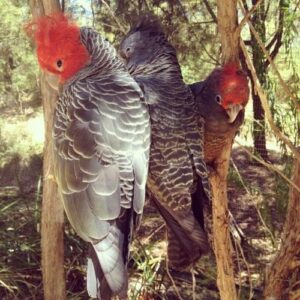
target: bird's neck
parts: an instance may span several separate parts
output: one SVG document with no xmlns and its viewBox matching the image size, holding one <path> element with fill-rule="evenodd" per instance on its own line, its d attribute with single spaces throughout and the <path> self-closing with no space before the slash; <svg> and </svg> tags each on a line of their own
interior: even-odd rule
<svg viewBox="0 0 300 300">
<path fill-rule="evenodd" d="M 176 79 L 178 80 L 182 80 L 182 76 L 179 64 L 177 59 L 175 50 L 171 46 L 166 48 L 162 48 L 157 51 L 154 51 L 152 56 L 144 63 L 136 65 L 129 66 L 128 70 L 133 77 L 141 79 L 145 78 L 152 79 L 158 79 L 162 82 L 169 82 L 170 78 Z"/>
<path fill-rule="evenodd" d="M 100 36 L 97 32 L 90 28 L 86 27 L 82 27 L 80 30 L 80 35 L 81 41 L 87 49 L 90 55 L 90 59 L 87 63 L 85 67 L 78 72 L 72 79 L 68 81 L 68 85 L 78 79 L 83 79 L 87 77 L 104 75 L 109 73 L 113 71 L 122 70 L 122 72 L 125 68 L 123 64 L 117 55 L 115 49 L 110 43 Z"/>
</svg>

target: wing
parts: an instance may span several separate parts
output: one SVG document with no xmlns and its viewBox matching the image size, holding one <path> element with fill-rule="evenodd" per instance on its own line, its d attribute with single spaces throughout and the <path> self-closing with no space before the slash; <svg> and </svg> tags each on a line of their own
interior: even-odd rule
<svg viewBox="0 0 300 300">
<path fill-rule="evenodd" d="M 141 92 L 138 86 L 130 77 L 120 74 L 114 74 L 99 78 L 87 79 L 83 82 L 74 83 L 65 89 L 63 95 L 58 102 L 54 122 L 54 143 L 56 176 L 68 219 L 80 237 L 89 242 L 93 242 L 104 274 L 110 286 L 115 293 L 123 286 L 125 281 L 124 266 L 128 249 L 128 236 L 131 230 L 131 221 L 120 221 L 132 208 L 137 215 L 142 213 L 145 197 L 145 188 L 148 166 L 148 158 L 150 138 L 148 113 L 141 101 Z"/>
<path fill-rule="evenodd" d="M 133 81 L 126 82 L 121 75 L 118 77 L 110 75 L 99 79 L 73 85 L 67 89 L 58 104 L 55 117 L 54 134 L 56 161 L 56 172 L 59 186 L 70 221 L 81 237 L 86 240 L 95 239 L 101 239 L 107 232 L 107 224 L 120 215 L 121 207 L 129 209 L 132 205 L 132 199 L 134 193 L 133 206 L 136 213 L 140 214 L 143 206 L 144 199 L 143 192 L 146 180 L 147 174 L 149 143 L 149 121 L 146 109 L 140 101 L 141 94 L 137 84 Z"/>
</svg>

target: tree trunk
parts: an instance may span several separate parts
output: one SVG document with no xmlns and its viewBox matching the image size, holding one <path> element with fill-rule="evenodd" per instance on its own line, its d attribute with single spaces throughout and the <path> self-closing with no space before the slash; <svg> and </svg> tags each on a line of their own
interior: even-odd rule
<svg viewBox="0 0 300 300">
<path fill-rule="evenodd" d="M 281 247 L 270 267 L 268 267 L 265 285 L 264 295 L 266 300 L 277 299 L 275 300 L 286 299 L 295 300 L 300 299 L 300 289 L 299 285 L 300 281 L 300 262 L 299 260 L 300 254 L 300 193 L 295 188 L 291 187 L 290 192 L 288 209 L 282 239 Z M 293 182 L 300 188 L 300 163 L 296 158 L 295 160 L 293 174 Z"/>
<path fill-rule="evenodd" d="M 49 300 L 62 300 L 66 298 L 64 268 L 64 242 L 63 238 L 64 228 L 64 215 L 62 202 L 59 198 L 57 186 L 54 180 L 53 171 L 52 131 L 54 110 L 58 95 L 58 83 L 53 82 L 52 78 L 49 74 L 42 73 L 41 78 L 41 88 L 43 103 L 45 130 L 45 140 L 43 166 L 43 193 L 42 214 L 41 237 L 42 261 L 42 267 L 44 294 L 44 299 Z M 33 18 L 60 10 L 59 0 L 30 0 L 30 4 Z"/>
<path fill-rule="evenodd" d="M 237 0 L 230 0 L 226 1 L 218 0 L 217 5 L 218 11 L 217 15 L 218 23 L 218 31 L 220 36 L 222 49 L 222 60 L 221 58 L 223 64 L 230 61 L 239 62 L 239 31 L 237 31 Z"/>
<path fill-rule="evenodd" d="M 217 283 L 221 300 L 237 300 L 237 295 L 235 285 L 233 264 L 232 257 L 232 247 L 230 238 L 229 227 L 228 201 L 227 196 L 227 176 L 231 151 L 234 135 L 228 138 L 228 143 L 223 149 L 221 154 L 216 160 L 214 166 L 214 171 L 210 177 L 212 187 L 213 215 L 213 243 L 217 266 Z M 238 63 L 239 51 L 239 33 L 237 29 L 237 10 L 236 12 L 237 0 L 231 0 L 227 1 L 217 0 L 218 14 L 218 30 L 220 35 L 222 48 L 222 64 L 233 61 Z"/>
<path fill-rule="evenodd" d="M 212 189 L 213 229 L 213 242 L 217 265 L 217 284 L 220 294 L 220 299 L 225 300 L 229 299 L 233 300 L 237 299 L 234 277 L 234 273 L 232 257 L 232 246 L 230 237 L 229 224 L 228 204 L 227 193 L 227 178 L 229 162 L 234 135 L 228 140 L 228 144 L 224 147 L 222 152 L 215 162 L 215 171 L 210 174 L 210 180 Z"/>
<path fill-rule="evenodd" d="M 253 80 L 252 79 L 251 84 L 253 99 L 253 117 L 254 115 L 253 129 L 254 149 L 256 153 L 260 155 L 265 161 L 269 160 L 268 156 L 268 152 L 266 147 L 265 118 L 265 113 L 261 103 L 260 96 L 256 93 Z M 253 34 L 251 34 L 251 45 L 253 52 L 253 64 L 256 70 L 259 81 L 264 86 L 266 82 L 266 67 L 264 55 L 262 51 Z M 265 16 L 265 4 L 264 0 L 263 0 L 256 10 L 253 15 L 252 23 L 254 27 L 260 36 L 260 37 L 265 44 L 266 39 Z M 252 0 L 252 4 L 255 5 L 259 0 Z"/>
</svg>

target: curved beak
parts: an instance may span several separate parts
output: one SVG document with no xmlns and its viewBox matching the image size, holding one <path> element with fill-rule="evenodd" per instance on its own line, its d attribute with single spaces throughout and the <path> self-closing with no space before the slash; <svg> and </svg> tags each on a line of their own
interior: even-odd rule
<svg viewBox="0 0 300 300">
<path fill-rule="evenodd" d="M 232 104 L 230 105 L 226 108 L 226 112 L 229 118 L 229 123 L 233 123 L 236 119 L 236 118 L 239 113 L 243 108 L 244 107 L 240 104 Z"/>
</svg>

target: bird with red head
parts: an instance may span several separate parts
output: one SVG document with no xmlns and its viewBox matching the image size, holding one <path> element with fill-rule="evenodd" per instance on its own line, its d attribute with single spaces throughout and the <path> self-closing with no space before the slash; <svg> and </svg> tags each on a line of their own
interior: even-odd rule
<svg viewBox="0 0 300 300">
<path fill-rule="evenodd" d="M 199 107 L 200 114 L 205 118 L 205 136 L 204 141 L 205 157 L 206 163 L 211 163 L 217 158 L 225 144 L 226 144 L 232 135 L 235 135 L 243 121 L 244 117 L 244 110 L 249 98 L 249 90 L 247 77 L 243 71 L 234 63 L 228 63 L 221 67 L 215 68 L 204 81 L 195 83 L 190 86 Z"/>
<path fill-rule="evenodd" d="M 244 108 L 248 101 L 249 97 L 249 91 L 247 78 L 243 72 L 239 68 L 237 65 L 238 64 L 230 63 L 223 66 L 220 71 L 219 80 L 219 86 L 220 94 L 219 92 L 220 99 L 219 103 L 225 110 L 228 115 L 230 123 L 234 122 L 239 112 Z"/>
<path fill-rule="evenodd" d="M 53 117 L 53 135 L 54 173 L 67 217 L 78 235 L 90 245 L 90 255 L 87 266 L 87 289 L 90 297 L 107 300 L 117 295 L 120 299 L 126 299 L 128 286 L 127 265 L 129 254 L 129 246 L 133 231 L 138 225 L 141 219 L 145 198 L 145 189 L 148 170 L 150 139 L 150 127 L 148 111 L 144 103 L 141 89 L 127 71 L 112 46 L 93 29 L 84 27 L 80 28 L 66 16 L 60 13 L 36 19 L 27 25 L 27 31 L 36 42 L 38 61 L 42 68 L 58 76 L 63 86 Z"/>
</svg>

